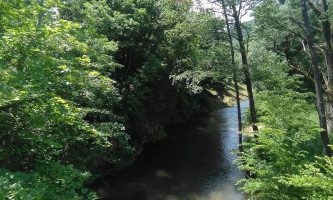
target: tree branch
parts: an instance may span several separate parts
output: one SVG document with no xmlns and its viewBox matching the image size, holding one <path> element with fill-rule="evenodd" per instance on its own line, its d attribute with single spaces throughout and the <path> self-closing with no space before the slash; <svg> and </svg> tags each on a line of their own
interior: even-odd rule
<svg viewBox="0 0 333 200">
<path fill-rule="evenodd" d="M 247 28 L 246 29 L 246 25 L 245 27 L 242 23 L 241 26 L 245 29 L 247 38 L 246 47 L 247 55 L 249 51 L 248 47 L 249 47 L 250 34 Z"/>
<path fill-rule="evenodd" d="M 315 82 L 313 78 L 305 72 L 299 68 L 294 66 L 289 63 L 288 62 L 288 66 L 293 69 L 295 70 L 302 75 L 308 80 L 312 83 L 315 84 Z M 328 94 L 328 92 L 325 87 L 322 87 L 324 93 L 327 94 Z"/>
<path fill-rule="evenodd" d="M 306 0 L 307 3 L 314 12 L 320 17 L 322 16 L 322 13 L 314 3 L 308 0 Z"/>
<path fill-rule="evenodd" d="M 298 20 L 290 16 L 289 15 L 289 20 L 299 25 L 300 26 L 304 26 L 304 22 L 300 20 Z M 311 25 L 310 27 L 314 30 L 320 33 L 323 33 L 323 30 L 321 28 Z"/>
</svg>

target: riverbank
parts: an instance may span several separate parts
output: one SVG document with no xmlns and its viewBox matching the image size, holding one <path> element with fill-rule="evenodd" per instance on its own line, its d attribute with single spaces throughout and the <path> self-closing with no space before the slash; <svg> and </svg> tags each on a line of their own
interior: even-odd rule
<svg viewBox="0 0 333 200">
<path fill-rule="evenodd" d="M 213 90 L 207 90 L 211 95 L 217 97 L 215 98 L 219 100 L 215 103 L 219 104 L 222 103 L 222 107 L 231 107 L 235 105 L 236 105 L 237 101 L 236 100 L 236 92 L 233 81 L 232 81 L 228 83 L 226 87 L 227 89 L 226 94 L 223 96 L 219 96 L 217 92 Z M 239 84 L 239 92 L 240 102 L 246 101 L 248 98 L 247 93 L 246 86 L 242 84 Z"/>
</svg>

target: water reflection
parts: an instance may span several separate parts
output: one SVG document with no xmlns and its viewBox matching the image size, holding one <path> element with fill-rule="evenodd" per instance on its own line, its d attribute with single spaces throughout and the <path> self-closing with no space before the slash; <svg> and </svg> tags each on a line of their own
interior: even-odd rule
<svg viewBox="0 0 333 200">
<path fill-rule="evenodd" d="M 99 194 L 103 196 L 105 200 L 242 200 L 246 198 L 237 189 L 235 183 L 244 176 L 232 163 L 236 156 L 231 154 L 232 149 L 237 149 L 238 140 L 237 129 L 237 107 L 231 107 L 217 110 L 204 117 L 196 119 L 185 125 L 174 127 L 169 130 L 169 137 L 156 146 L 146 149 L 133 165 L 107 178 L 107 180 L 112 187 L 103 186 L 102 181 L 95 186 Z M 248 102 L 241 103 L 242 109 L 247 108 Z"/>
</svg>

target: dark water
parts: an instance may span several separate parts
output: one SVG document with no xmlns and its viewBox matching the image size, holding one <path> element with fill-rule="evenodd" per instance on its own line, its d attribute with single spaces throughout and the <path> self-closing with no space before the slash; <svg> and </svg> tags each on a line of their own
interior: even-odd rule
<svg viewBox="0 0 333 200">
<path fill-rule="evenodd" d="M 105 179 L 113 187 L 106 187 L 101 184 L 96 186 L 98 193 L 103 196 L 105 200 L 241 200 L 245 199 L 244 195 L 237 191 L 235 184 L 239 179 L 243 178 L 243 174 L 232 163 L 236 156 L 230 153 L 233 149 L 237 149 L 238 139 L 237 130 L 238 126 L 237 117 L 237 109 L 235 105 L 234 107 L 220 109 L 212 112 L 207 116 L 195 119 L 191 122 L 185 125 L 174 127 L 169 130 L 169 136 L 159 144 L 144 151 L 133 165 Z M 243 110 L 247 108 L 249 102 L 243 102 L 241 106 Z"/>
</svg>

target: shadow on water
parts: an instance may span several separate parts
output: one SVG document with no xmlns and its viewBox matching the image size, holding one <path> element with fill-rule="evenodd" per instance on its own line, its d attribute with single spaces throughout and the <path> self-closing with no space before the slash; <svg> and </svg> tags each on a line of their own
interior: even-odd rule
<svg viewBox="0 0 333 200">
<path fill-rule="evenodd" d="M 238 191 L 235 184 L 239 179 L 243 178 L 242 172 L 238 170 L 232 162 L 237 156 L 230 153 L 233 149 L 237 149 L 238 139 L 237 130 L 238 126 L 237 117 L 237 108 L 235 107 L 223 108 L 212 112 L 207 116 L 194 119 L 189 123 L 184 125 L 173 127 L 168 130 L 169 136 L 157 145 L 146 149 L 137 159 L 133 165 L 110 176 L 106 180 L 112 187 L 106 187 L 100 182 L 95 184 L 94 189 L 106 200 L 241 200 L 245 199 L 244 195 Z M 243 110 L 247 108 L 249 102 L 243 102 L 241 106 Z"/>
</svg>

